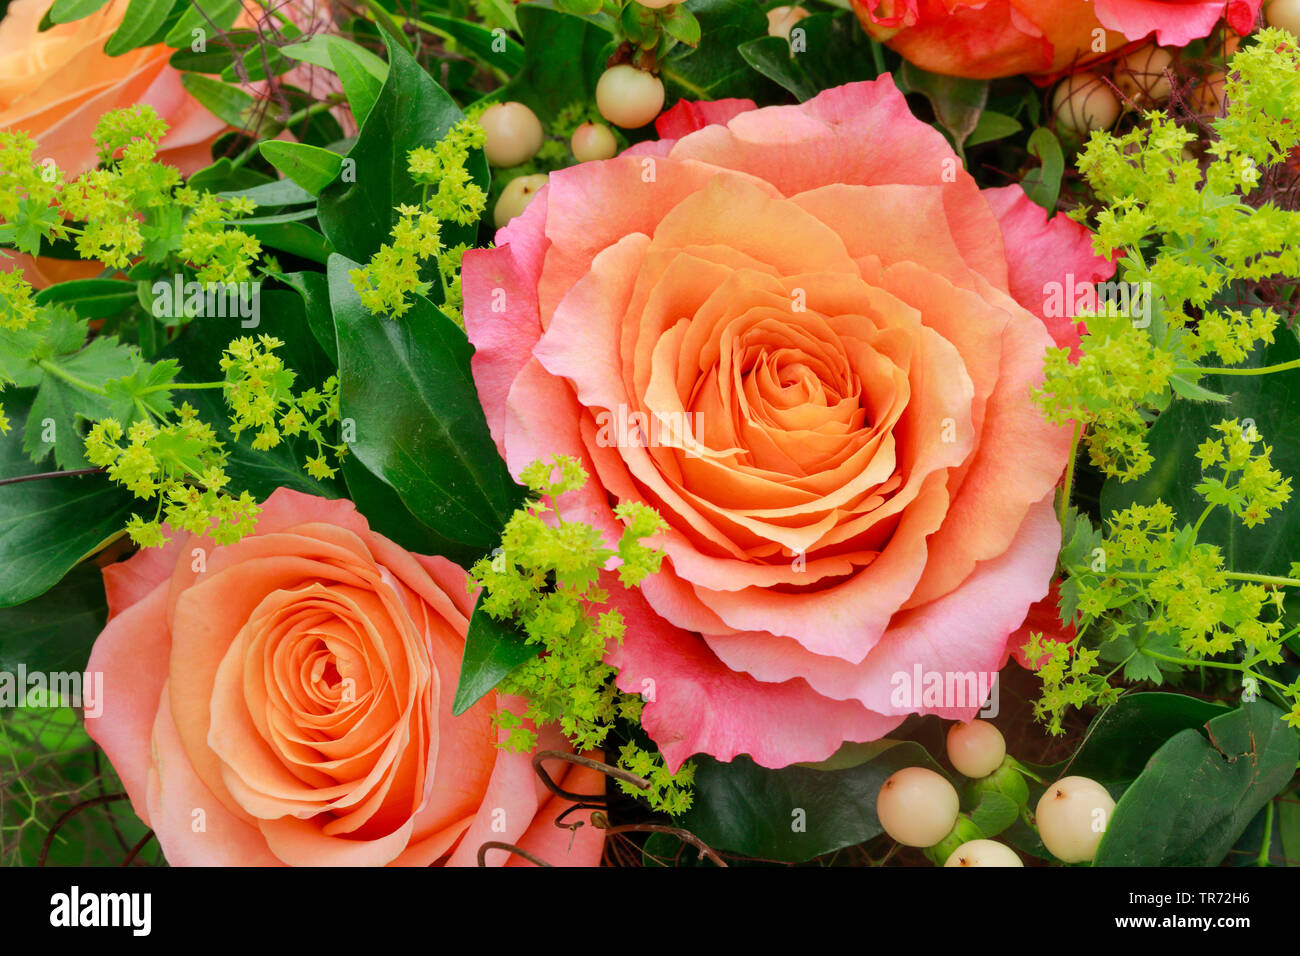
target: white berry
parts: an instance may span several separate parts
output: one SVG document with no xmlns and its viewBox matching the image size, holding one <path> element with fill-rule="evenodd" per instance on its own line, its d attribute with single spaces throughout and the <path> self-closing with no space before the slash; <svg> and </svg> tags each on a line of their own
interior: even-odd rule
<svg viewBox="0 0 1300 956">
<path fill-rule="evenodd" d="M 619 127 L 630 129 L 642 127 L 654 120 L 662 108 L 665 100 L 665 89 L 660 79 L 651 73 L 636 68 L 628 64 L 620 64 L 606 70 L 598 81 L 595 93 L 598 110 L 607 121 Z"/>
<path fill-rule="evenodd" d="M 971 779 L 981 779 L 993 773 L 1002 763 L 1006 755 L 1006 746 L 1002 733 L 992 724 L 978 719 L 967 723 L 954 723 L 947 734 L 947 753 L 950 761 L 958 772 Z"/>
<path fill-rule="evenodd" d="M 1115 82 L 1118 89 L 1140 107 L 1161 103 L 1167 100 L 1171 93 L 1171 84 L 1165 72 L 1173 62 L 1172 54 L 1166 49 L 1155 46 L 1147 46 L 1131 52 L 1118 62 L 1115 71 Z"/>
<path fill-rule="evenodd" d="M 547 182 L 548 178 L 546 174 L 536 174 L 517 177 L 509 182 L 502 190 L 494 209 L 494 223 L 497 228 L 501 228 L 512 219 L 522 213 L 535 197 L 537 193 Z"/>
<path fill-rule="evenodd" d="M 944 864 L 945 867 L 1023 867 L 1023 862 L 1013 850 L 999 842 L 986 839 L 976 839 L 964 843 L 951 853 Z"/>
<path fill-rule="evenodd" d="M 618 145 L 615 136 L 608 126 L 600 123 L 588 122 L 577 127 L 571 138 L 571 147 L 574 157 L 580 162 L 610 159 L 617 154 Z"/>
<path fill-rule="evenodd" d="M 1068 77 L 1058 85 L 1052 96 L 1052 107 L 1057 125 L 1065 131 L 1077 135 L 1084 135 L 1093 130 L 1107 129 L 1114 125 L 1121 113 L 1120 102 L 1105 82 L 1094 73 L 1077 73 Z"/>
<path fill-rule="evenodd" d="M 1045 847 L 1057 858 L 1069 864 L 1093 860 L 1115 804 L 1108 792 L 1097 782 L 1083 776 L 1070 776 L 1057 781 L 1049 787 L 1037 805 L 1035 817 L 1040 837 Z"/>
<path fill-rule="evenodd" d="M 884 782 L 878 795 L 876 809 L 878 818 L 885 832 L 900 844 L 916 847 L 929 847 L 943 839 L 955 825 L 959 811 L 959 797 L 950 782 L 938 773 L 922 767 L 909 767 L 897 771 Z"/>
<path fill-rule="evenodd" d="M 800 6 L 779 6 L 767 11 L 768 35 L 788 39 L 791 30 L 798 21 L 810 15 L 809 11 Z"/>
<path fill-rule="evenodd" d="M 486 132 L 484 151 L 489 163 L 498 167 L 509 167 L 516 166 L 532 158 L 542 146 L 544 134 L 541 122 L 530 108 L 520 102 L 506 102 L 490 105 L 482 115 L 479 122 Z"/>
<path fill-rule="evenodd" d="M 1296 36 L 1300 36 L 1300 0 L 1272 0 L 1264 11 L 1268 25 L 1286 30 Z"/>
</svg>

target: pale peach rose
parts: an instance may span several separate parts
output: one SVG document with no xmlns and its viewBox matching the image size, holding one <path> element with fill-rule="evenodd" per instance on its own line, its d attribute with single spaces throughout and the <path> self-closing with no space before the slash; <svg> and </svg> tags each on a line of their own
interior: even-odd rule
<svg viewBox="0 0 1300 956">
<path fill-rule="evenodd" d="M 458 718 L 451 713 L 472 599 L 462 570 L 444 559 L 410 554 L 371 530 L 352 504 L 280 489 L 265 502 L 255 533 L 225 548 L 186 534 L 103 570 L 111 617 L 94 647 L 87 670 L 104 674 L 102 713 L 85 721 L 122 779 L 137 814 L 154 830 L 170 865 L 473 865 L 485 841 L 512 842 L 555 865 L 596 865 L 604 838 L 583 813 L 565 821 L 584 823 L 575 833 L 553 822 L 571 803 L 548 793 L 533 772 L 529 755 L 500 750 L 489 717 L 502 704 L 493 693 Z M 563 788 L 580 793 L 602 793 L 603 776 L 586 768 L 555 762 L 547 767 Z M 525 864 L 523 859 L 495 849 L 487 854 L 488 865 Z M 568 749 L 557 730 L 546 727 L 538 746 Z"/>
<path fill-rule="evenodd" d="M 1046 423 L 1032 398 L 1049 346 L 1078 344 L 1078 331 L 1068 319 L 1045 314 L 1050 282 L 1085 284 L 1111 274 L 1113 266 L 1092 253 L 1088 231 L 1063 215 L 1050 219 L 1018 186 L 981 191 L 939 132 L 914 117 L 890 76 L 825 91 L 804 104 L 743 111 L 672 140 L 640 144 L 616 158 L 557 170 L 527 210 L 496 235 L 496 248 L 467 252 L 464 261 L 465 321 L 475 352 L 471 366 L 492 435 L 512 472 L 556 452 L 581 460 L 593 481 L 559 500 L 561 514 L 619 533 L 612 507 L 631 500 L 651 504 L 665 520 L 663 567 L 636 591 L 609 590 L 629 624 L 624 642 L 607 653 L 622 689 L 647 695 L 642 724 L 673 767 L 696 752 L 727 760 L 742 752 L 769 767 L 826 758 L 845 742 L 879 739 L 916 711 L 969 720 L 983 699 L 920 701 L 894 693 L 898 674 L 989 675 L 1006 659 L 1008 640 L 1047 591 L 1061 543 L 1052 500 L 1071 445 L 1069 431 Z"/>
<path fill-rule="evenodd" d="M 210 142 L 227 127 L 189 95 L 180 84 L 180 73 L 167 64 L 172 51 L 160 44 L 135 50 L 118 57 L 109 57 L 102 48 L 123 18 L 128 0 L 112 0 L 89 17 L 39 32 L 36 27 L 50 6 L 49 0 L 13 0 L 0 24 L 0 129 L 24 130 L 38 141 L 37 159 L 51 158 L 71 176 L 94 167 L 97 157 L 91 134 L 104 112 L 141 103 L 153 106 L 170 127 L 161 145 L 160 160 L 189 173 L 210 164 Z"/>
</svg>

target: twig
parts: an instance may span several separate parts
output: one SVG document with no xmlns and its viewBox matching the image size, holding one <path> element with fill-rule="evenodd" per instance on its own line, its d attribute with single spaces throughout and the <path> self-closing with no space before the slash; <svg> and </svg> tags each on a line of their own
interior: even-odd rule
<svg viewBox="0 0 1300 956">
<path fill-rule="evenodd" d="M 46 863 L 53 841 L 59 829 L 74 815 L 92 806 L 104 804 L 127 798 L 128 796 L 124 791 L 92 798 L 75 805 L 60 815 L 50 827 L 38 858 L 37 865 L 43 867 Z"/>
<path fill-rule="evenodd" d="M 533 854 L 514 844 L 500 841 L 487 841 L 480 846 L 477 855 L 477 866 L 486 867 L 485 857 L 488 849 L 500 849 L 522 857 L 540 867 L 552 867 L 552 865 Z"/>
</svg>

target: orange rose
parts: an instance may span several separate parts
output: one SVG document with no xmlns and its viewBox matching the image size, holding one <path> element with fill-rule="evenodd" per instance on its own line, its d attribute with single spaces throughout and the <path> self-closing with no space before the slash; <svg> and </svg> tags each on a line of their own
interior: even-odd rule
<svg viewBox="0 0 1300 956">
<path fill-rule="evenodd" d="M 989 78 L 1028 73 L 1055 73 L 1118 51 L 1124 45 L 1154 33 L 1158 45 L 1181 46 L 1208 35 L 1224 17 L 1238 34 L 1251 31 L 1264 0 L 1011 0 L 852 0 L 853 7 L 867 32 L 924 69 L 943 74 L 974 78 Z"/>
<path fill-rule="evenodd" d="M 352 505 L 280 489 L 265 502 L 255 533 L 225 548 L 186 535 L 103 570 L 111 618 L 94 647 L 87 670 L 104 674 L 103 713 L 86 719 L 87 729 L 109 755 L 140 817 L 152 827 L 171 865 L 475 865 L 478 847 L 488 840 L 510 841 L 556 865 L 595 865 L 602 853 L 603 835 L 586 818 L 575 834 L 553 822 L 570 803 L 550 796 L 532 771 L 529 756 L 500 750 L 489 718 L 500 702 L 491 694 L 459 718 L 450 714 L 472 601 L 463 571 L 442 558 L 411 555 L 371 530 Z M 574 792 L 601 793 L 601 774 L 573 766 L 556 782 Z M 557 730 L 542 728 L 539 747 L 564 747 Z M 523 859 L 496 850 L 486 862 L 520 864 Z"/>
<path fill-rule="evenodd" d="M 825 91 L 804 104 L 746 111 L 673 140 L 639 144 L 619 157 L 556 171 L 526 211 L 497 234 L 497 246 L 464 256 L 464 297 L 473 373 L 491 432 L 513 472 L 556 452 L 578 458 L 595 480 L 560 500 L 560 512 L 619 534 L 612 507 L 627 500 L 651 504 L 665 520 L 663 567 L 635 592 L 609 589 L 629 624 L 623 644 L 608 651 L 622 689 L 647 695 L 642 723 L 672 766 L 699 751 L 726 760 L 745 752 L 767 767 L 824 759 L 846 741 L 876 740 L 916 711 L 969 720 L 1026 613 L 1047 592 L 1061 543 L 1052 500 L 1070 445 L 1069 431 L 1047 424 L 1031 397 L 1049 346 L 1078 343 L 1075 326 L 1045 306 L 1054 283 L 1083 286 L 1111 273 L 1113 266 L 1092 254 L 1088 231 L 1063 215 L 1050 220 L 1017 186 L 981 191 L 939 133 L 913 117 L 890 76 Z M 964 700 L 900 693 L 897 681 L 918 672 L 972 687 Z"/>
<path fill-rule="evenodd" d="M 38 33 L 37 26 L 50 5 L 48 0 L 12 0 L 0 25 L 0 129 L 21 129 L 38 141 L 37 159 L 51 158 L 71 176 L 96 166 L 96 154 L 91 134 L 104 112 L 141 103 L 153 106 L 170 127 L 160 149 L 160 159 L 187 174 L 210 164 L 210 142 L 227 127 L 190 96 L 180 84 L 180 73 L 167 64 L 172 51 L 162 44 L 138 49 L 115 58 L 103 53 L 103 46 L 122 20 L 129 0 L 111 0 L 91 16 Z"/>
</svg>

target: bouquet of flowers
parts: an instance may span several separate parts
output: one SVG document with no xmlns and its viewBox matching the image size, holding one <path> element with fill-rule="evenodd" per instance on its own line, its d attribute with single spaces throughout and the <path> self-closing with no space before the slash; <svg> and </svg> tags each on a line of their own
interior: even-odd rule
<svg viewBox="0 0 1300 956">
<path fill-rule="evenodd" d="M 17 864 L 735 866 L 1192 866 L 1300 864 L 1300 512 L 1291 484 L 1300 468 L 1300 39 L 1298 0 L 858 0 L 775 7 L 748 0 L 10 0 L 0 12 L 0 860 Z"/>
</svg>

